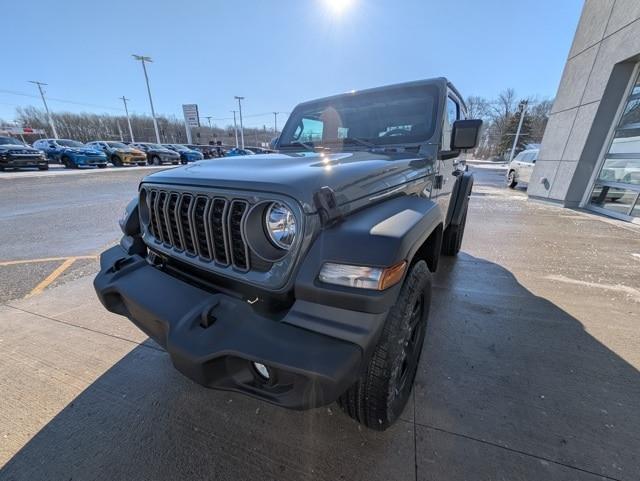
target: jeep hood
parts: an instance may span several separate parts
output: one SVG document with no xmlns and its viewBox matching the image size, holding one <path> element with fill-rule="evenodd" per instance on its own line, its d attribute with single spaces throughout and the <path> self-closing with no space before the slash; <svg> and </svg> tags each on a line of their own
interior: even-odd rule
<svg viewBox="0 0 640 481">
<path fill-rule="evenodd" d="M 199 161 L 189 165 L 152 174 L 144 179 L 142 183 L 174 184 L 247 191 L 272 192 L 288 196 L 298 201 L 307 213 L 315 212 L 314 193 L 326 185 L 334 191 L 338 205 L 343 205 L 393 189 L 430 174 L 433 163 L 433 155 L 410 153 L 377 153 L 365 151 L 336 153 L 285 153 L 239 156 Z"/>
</svg>

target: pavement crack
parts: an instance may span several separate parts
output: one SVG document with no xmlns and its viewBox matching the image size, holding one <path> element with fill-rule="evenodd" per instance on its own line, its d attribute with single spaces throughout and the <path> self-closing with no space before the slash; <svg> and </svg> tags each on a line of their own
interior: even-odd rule
<svg viewBox="0 0 640 481">
<path fill-rule="evenodd" d="M 161 352 L 165 352 L 163 349 L 144 343 L 137 342 L 127 338 L 95 329 L 92 329 L 84 326 L 80 326 L 70 322 L 58 319 L 38 313 L 34 312 L 9 304 L 3 304 L 3 305 L 16 310 L 48 320 L 71 327 L 77 328 L 83 330 L 109 337 L 139 346 Z"/>
<path fill-rule="evenodd" d="M 609 476 L 583 468 L 549 458 L 509 447 L 460 433 L 454 432 L 428 424 L 420 423 L 414 420 L 414 425 L 418 425 L 425 428 L 462 438 L 505 450 L 513 453 L 518 454 L 561 466 L 587 474 L 588 474 L 612 481 L 623 481 L 622 479 Z"/>
</svg>

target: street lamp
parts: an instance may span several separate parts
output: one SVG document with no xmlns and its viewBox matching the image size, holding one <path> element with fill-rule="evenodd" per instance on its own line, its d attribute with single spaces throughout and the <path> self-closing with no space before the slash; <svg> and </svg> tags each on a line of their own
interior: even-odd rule
<svg viewBox="0 0 640 481">
<path fill-rule="evenodd" d="M 131 123 L 128 111 L 127 103 L 128 99 L 124 96 L 120 97 L 120 98 L 123 102 L 127 120 L 130 135 L 131 141 L 131 142 L 135 142 Z"/>
<path fill-rule="evenodd" d="M 57 139 L 59 138 L 53 119 L 48 108 L 42 87 L 43 85 L 45 86 L 48 84 L 37 81 L 28 81 L 34 84 L 38 87 L 43 102 L 47 117 L 53 133 L 54 138 Z"/>
<path fill-rule="evenodd" d="M 521 132 L 522 127 L 524 119 L 528 105 L 528 100 L 523 100 L 519 105 L 520 117 L 516 133 L 509 158 L 509 162 L 511 162 L 515 156 L 515 152 Z"/>
<path fill-rule="evenodd" d="M 161 142 L 160 135 L 157 122 L 150 89 L 148 77 L 145 62 L 152 62 L 152 59 L 150 57 L 133 54 L 135 60 L 141 61 L 144 73 L 147 88 L 149 99 L 152 116 L 157 143 L 160 144 Z"/>
<path fill-rule="evenodd" d="M 241 144 L 241 148 L 244 149 L 245 145 L 244 140 L 243 123 L 242 112 L 242 108 L 241 101 L 245 98 L 241 96 L 235 96 L 234 98 L 238 100 L 239 110 L 240 124 Z"/>
<path fill-rule="evenodd" d="M 235 141 L 235 145 L 237 149 L 239 147 L 238 142 L 238 132 L 236 120 L 236 112 L 238 111 L 232 110 L 234 122 L 234 127 Z"/>
</svg>

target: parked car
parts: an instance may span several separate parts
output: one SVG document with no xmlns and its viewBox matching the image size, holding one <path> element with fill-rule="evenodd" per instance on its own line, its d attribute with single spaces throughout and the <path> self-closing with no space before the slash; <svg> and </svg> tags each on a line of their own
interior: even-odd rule
<svg viewBox="0 0 640 481">
<path fill-rule="evenodd" d="M 219 152 L 221 150 L 221 146 L 213 145 L 205 145 L 187 144 L 186 146 L 192 150 L 196 150 L 202 153 L 205 159 L 217 158 L 223 156 L 224 154 L 220 155 Z"/>
<path fill-rule="evenodd" d="M 204 155 L 200 151 L 192 149 L 184 145 L 180 144 L 163 144 L 163 146 L 178 153 L 180 156 L 181 163 L 184 164 L 204 159 Z"/>
<path fill-rule="evenodd" d="M 443 78 L 360 91 L 304 103 L 295 108 L 280 134 L 277 154 L 236 156 L 158 172 L 144 178 L 121 220 L 122 242 L 101 254 L 101 270 L 93 282 L 99 298 L 107 310 L 126 316 L 167 351 L 178 371 L 207 387 L 241 392 L 287 408 L 304 409 L 325 405 L 337 400 L 347 414 L 372 429 L 385 430 L 398 418 L 409 399 L 427 329 L 432 280 L 440 255 L 457 255 L 463 238 L 474 176 L 457 168 L 465 150 L 476 147 L 482 120 L 464 120 L 467 110 L 460 94 Z"/>
<path fill-rule="evenodd" d="M 42 151 L 51 162 L 61 163 L 67 168 L 78 168 L 82 166 L 95 166 L 101 168 L 105 168 L 108 162 L 107 157 L 104 153 L 96 149 L 74 140 L 66 139 L 41 139 L 33 143 L 33 147 Z"/>
<path fill-rule="evenodd" d="M 251 151 L 255 154 L 264 154 L 273 153 L 274 151 L 270 149 L 267 149 L 259 147 L 247 147 L 246 150 L 250 150 Z"/>
<path fill-rule="evenodd" d="M 528 149 L 530 150 L 525 150 L 519 153 L 509 164 L 507 172 L 507 186 L 514 189 L 518 183 L 529 183 L 533 170 L 533 169 L 538 157 L 539 149 Z"/>
<path fill-rule="evenodd" d="M 147 159 L 146 154 L 144 151 L 130 147 L 122 142 L 112 141 L 93 141 L 86 144 L 86 145 L 101 151 L 104 152 L 108 159 L 113 165 L 118 167 L 126 165 L 147 165 Z"/>
<path fill-rule="evenodd" d="M 17 138 L 0 136 L 0 172 L 9 169 L 14 169 L 32 167 L 36 167 L 40 170 L 47 170 L 49 167 L 48 162 L 44 153 L 37 149 L 31 147 L 25 144 Z"/>
<path fill-rule="evenodd" d="M 146 155 L 148 165 L 160 165 L 164 163 L 170 163 L 176 165 L 180 163 L 180 155 L 172 150 L 155 143 L 138 142 L 130 144 L 131 147 L 144 151 Z"/>
<path fill-rule="evenodd" d="M 255 155 L 255 153 L 247 148 L 243 149 L 239 148 L 234 148 L 226 152 L 225 156 L 228 157 L 238 156 Z"/>
</svg>

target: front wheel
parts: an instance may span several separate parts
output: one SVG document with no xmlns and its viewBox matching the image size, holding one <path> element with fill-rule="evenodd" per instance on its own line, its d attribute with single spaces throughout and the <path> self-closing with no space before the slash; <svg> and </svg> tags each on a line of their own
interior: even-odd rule
<svg viewBox="0 0 640 481">
<path fill-rule="evenodd" d="M 73 163 L 69 157 L 65 156 L 64 155 L 61 159 L 62 163 L 63 164 L 65 168 L 70 169 L 76 168 L 77 167 L 75 163 Z"/>
<path fill-rule="evenodd" d="M 114 155 L 111 160 L 112 164 L 116 167 L 121 167 L 123 166 L 123 162 L 118 155 Z"/>
<path fill-rule="evenodd" d="M 431 274 L 425 261 L 420 260 L 411 267 L 395 304 L 390 310 L 377 345 L 361 377 L 338 400 L 338 404 L 350 417 L 369 428 L 382 431 L 392 425 L 402 412 L 409 398 L 417 370 L 425 336 L 431 297 Z"/>
<path fill-rule="evenodd" d="M 512 189 L 516 187 L 518 182 L 517 181 L 515 177 L 515 172 L 514 170 L 510 170 L 507 177 L 507 186 Z"/>
<path fill-rule="evenodd" d="M 151 160 L 152 165 L 161 165 L 162 163 L 161 158 L 157 156 L 153 156 Z"/>
</svg>

